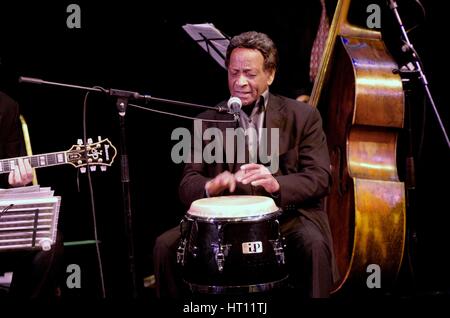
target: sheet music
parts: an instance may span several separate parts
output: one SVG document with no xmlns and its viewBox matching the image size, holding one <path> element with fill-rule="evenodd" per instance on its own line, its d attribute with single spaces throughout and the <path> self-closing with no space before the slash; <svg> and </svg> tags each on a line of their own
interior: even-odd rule
<svg viewBox="0 0 450 318">
<path fill-rule="evenodd" d="M 183 29 L 206 51 L 224 68 L 226 69 L 225 63 L 226 51 L 230 41 L 228 37 L 223 34 L 211 23 L 204 23 L 202 24 L 187 24 L 183 26 Z"/>
<path fill-rule="evenodd" d="M 13 188 L 0 188 L 0 194 L 3 193 L 11 193 L 30 192 L 36 192 L 41 190 L 41 187 L 38 185 L 34 185 L 30 186 L 21 187 Z"/>
<path fill-rule="evenodd" d="M 47 187 L 41 187 L 37 185 L 33 186 L 4 189 L 0 189 L 0 252 L 4 250 L 38 249 L 49 250 L 56 240 L 57 228 L 61 199 L 59 196 L 54 196 L 54 191 Z"/>
<path fill-rule="evenodd" d="M 41 188 L 38 184 L 33 186 L 19 187 L 15 188 L 5 189 L 0 189 L 0 206 L 2 205 L 2 201 L 14 199 L 15 200 L 23 199 L 27 199 L 44 198 L 53 196 L 54 192 L 51 188 L 47 187 L 43 187 Z"/>
</svg>

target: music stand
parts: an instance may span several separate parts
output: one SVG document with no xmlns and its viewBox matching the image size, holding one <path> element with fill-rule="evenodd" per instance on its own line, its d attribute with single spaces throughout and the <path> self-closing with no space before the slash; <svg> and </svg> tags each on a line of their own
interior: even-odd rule
<svg viewBox="0 0 450 318">
<path fill-rule="evenodd" d="M 202 24 L 187 24 L 183 26 L 183 29 L 209 54 L 224 68 L 226 69 L 225 63 L 226 51 L 230 41 L 230 38 L 221 32 L 211 23 L 204 23 Z"/>
<path fill-rule="evenodd" d="M 53 192 L 48 188 L 40 188 L 40 186 L 32 186 L 28 187 L 7 189 L 0 189 L 0 252 L 4 251 L 19 250 L 40 250 L 49 251 L 56 240 L 57 228 L 61 198 L 58 196 L 53 196 Z"/>
</svg>

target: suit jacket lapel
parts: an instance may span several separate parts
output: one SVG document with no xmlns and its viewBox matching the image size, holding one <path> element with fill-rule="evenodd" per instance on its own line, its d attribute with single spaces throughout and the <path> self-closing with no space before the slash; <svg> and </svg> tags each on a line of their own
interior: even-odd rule
<svg viewBox="0 0 450 318">
<path fill-rule="evenodd" d="M 287 130 L 287 122 L 288 120 L 284 103 L 278 98 L 275 95 L 269 94 L 269 99 L 265 115 L 265 128 L 267 128 L 267 139 L 266 143 L 267 147 L 267 154 L 271 154 L 271 129 L 276 127 L 279 131 L 279 153 L 280 155 L 286 152 L 289 146 L 288 143 L 291 132 Z M 226 146 L 227 142 L 226 133 L 226 128 L 237 129 L 239 126 L 233 123 L 219 123 L 217 127 L 222 130 L 224 139 L 224 159 L 226 162 Z M 234 147 L 234 153 L 235 155 L 232 162 L 227 162 L 230 173 L 231 172 L 237 171 L 242 164 L 237 162 L 237 143 L 233 141 Z M 224 119 L 232 119 L 232 116 L 224 116 Z"/>
<path fill-rule="evenodd" d="M 279 141 L 278 139 L 279 153 L 281 155 L 287 151 L 289 145 L 285 143 L 289 140 L 289 135 L 293 132 L 287 131 L 287 122 L 289 119 L 286 112 L 285 104 L 278 98 L 275 95 L 269 94 L 269 102 L 268 102 L 265 116 L 265 126 L 267 129 L 267 155 L 272 153 L 271 149 L 272 139 L 271 133 L 274 128 L 279 129 Z"/>
</svg>

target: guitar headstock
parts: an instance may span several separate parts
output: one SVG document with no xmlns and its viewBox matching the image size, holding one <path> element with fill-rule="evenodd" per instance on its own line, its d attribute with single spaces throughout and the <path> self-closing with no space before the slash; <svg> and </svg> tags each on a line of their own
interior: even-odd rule
<svg viewBox="0 0 450 318">
<path fill-rule="evenodd" d="M 81 169 L 81 172 L 85 172 L 86 166 L 89 165 L 91 171 L 95 171 L 96 166 L 100 166 L 101 170 L 105 171 L 107 166 L 111 166 L 117 154 L 117 150 L 108 139 L 102 139 L 99 137 L 97 142 L 92 142 L 92 139 L 89 138 L 85 146 L 80 138 L 78 141 L 78 145 L 74 145 L 66 152 L 67 158 L 67 162 L 71 164 L 76 167 Z"/>
</svg>

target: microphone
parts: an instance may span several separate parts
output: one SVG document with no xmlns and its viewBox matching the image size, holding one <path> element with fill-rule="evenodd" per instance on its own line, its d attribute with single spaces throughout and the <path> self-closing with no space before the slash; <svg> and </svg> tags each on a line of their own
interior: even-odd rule
<svg viewBox="0 0 450 318">
<path fill-rule="evenodd" d="M 242 108 L 242 101 L 237 97 L 232 97 L 227 101 L 228 111 L 229 113 L 234 115 L 237 119 L 239 116 L 240 109 Z"/>
</svg>

